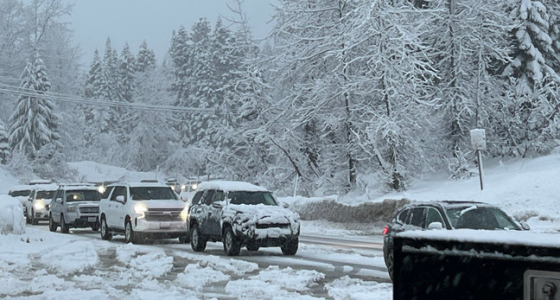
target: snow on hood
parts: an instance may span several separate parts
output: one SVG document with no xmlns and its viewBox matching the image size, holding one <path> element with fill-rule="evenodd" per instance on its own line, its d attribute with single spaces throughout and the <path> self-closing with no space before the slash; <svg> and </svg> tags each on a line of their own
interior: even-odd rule
<svg viewBox="0 0 560 300">
<path fill-rule="evenodd" d="M 239 205 L 233 204 L 229 204 L 227 208 L 224 213 L 224 217 L 229 216 L 233 218 L 235 214 L 240 213 L 246 216 L 251 216 L 252 222 L 257 222 L 261 224 L 274 224 L 291 223 L 299 220 L 299 215 L 291 210 L 284 208 L 280 206 L 276 206 L 260 204 L 256 205 L 247 205 L 243 204 Z"/>
</svg>

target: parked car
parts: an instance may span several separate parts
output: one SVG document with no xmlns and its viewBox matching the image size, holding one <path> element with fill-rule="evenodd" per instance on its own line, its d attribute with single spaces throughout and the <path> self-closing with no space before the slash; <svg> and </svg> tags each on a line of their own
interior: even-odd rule
<svg viewBox="0 0 560 300">
<path fill-rule="evenodd" d="M 77 184 L 60 184 L 53 199 L 50 206 L 49 217 L 49 227 L 50 231 L 56 231 L 59 225 L 62 233 L 68 233 L 70 228 L 85 228 L 90 227 L 94 231 L 99 231 L 99 225 L 98 219 L 99 211 L 99 202 L 101 198 L 101 194 L 96 186 L 92 184 L 79 183 Z"/>
<path fill-rule="evenodd" d="M 383 230 L 384 242 L 383 250 L 385 263 L 392 279 L 393 273 L 393 236 L 400 232 L 411 230 L 444 229 L 448 230 L 463 229 L 492 230 L 521 230 L 528 229 L 528 225 L 519 223 L 498 207 L 485 203 L 473 201 L 436 201 L 432 202 L 417 202 L 406 205 L 398 211 L 393 219 Z"/>
<path fill-rule="evenodd" d="M 30 194 L 33 187 L 30 185 L 16 185 L 11 188 L 8 193 L 11 196 L 19 200 L 22 205 L 23 211 L 23 215 L 25 216 L 27 215 L 26 208 L 26 204 Z"/>
<path fill-rule="evenodd" d="M 170 186 L 155 182 L 142 182 L 138 183 L 115 183 L 107 186 L 101 200 L 99 214 L 101 229 L 101 238 L 108 241 L 116 234 L 124 234 L 126 243 L 137 243 L 146 239 L 163 238 L 178 238 L 183 241 L 188 234 L 186 220 L 187 208 Z"/>
<path fill-rule="evenodd" d="M 211 181 L 200 183 L 192 200 L 191 206 L 189 210 L 188 219 L 191 246 L 194 251 L 205 251 L 207 241 L 216 242 L 221 240 L 226 254 L 232 256 L 239 255 L 241 248 L 245 246 L 250 251 L 256 251 L 261 247 L 280 247 L 284 255 L 295 255 L 298 249 L 300 229 L 299 215 L 291 210 L 286 206 L 281 206 L 269 190 L 246 182 Z"/>
<path fill-rule="evenodd" d="M 48 212 L 50 208 L 50 204 L 58 187 L 57 185 L 53 184 L 42 184 L 40 185 L 32 185 L 32 190 L 30 194 L 26 203 L 26 223 L 29 224 L 37 225 L 39 221 L 43 220 L 48 221 Z"/>
</svg>

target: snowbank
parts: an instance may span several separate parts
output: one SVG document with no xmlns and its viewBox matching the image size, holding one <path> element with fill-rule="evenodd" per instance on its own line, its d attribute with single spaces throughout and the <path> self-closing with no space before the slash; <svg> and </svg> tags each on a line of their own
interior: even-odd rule
<svg viewBox="0 0 560 300">
<path fill-rule="evenodd" d="M 0 195 L 0 233 L 4 235 L 11 234 L 15 234 L 20 235 L 25 233 L 25 224 L 21 202 L 17 199 L 8 195 Z"/>
</svg>

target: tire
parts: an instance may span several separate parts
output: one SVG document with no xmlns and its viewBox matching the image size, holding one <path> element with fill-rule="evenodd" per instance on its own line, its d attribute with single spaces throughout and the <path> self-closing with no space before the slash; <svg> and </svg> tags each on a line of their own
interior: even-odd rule
<svg viewBox="0 0 560 300">
<path fill-rule="evenodd" d="M 190 238 L 191 247 L 194 251 L 199 252 L 201 252 L 205 250 L 207 242 L 206 241 L 203 237 L 201 233 L 197 224 L 194 224 L 191 228 L 191 233 Z"/>
<path fill-rule="evenodd" d="M 91 227 L 92 231 L 96 232 L 99 231 L 99 227 L 100 227 L 98 222 L 94 222 L 96 223 L 91 223 Z"/>
<path fill-rule="evenodd" d="M 125 224 L 125 242 L 128 243 L 136 243 L 137 239 L 136 234 L 133 229 L 130 221 L 128 219 Z"/>
<path fill-rule="evenodd" d="M 49 230 L 52 232 L 56 232 L 58 225 L 59 224 L 55 223 L 53 219 L 51 214 L 49 214 Z"/>
<path fill-rule="evenodd" d="M 179 242 L 183 244 L 191 242 L 190 241 L 190 235 L 188 234 L 180 236 L 179 237 Z"/>
<path fill-rule="evenodd" d="M 32 225 L 38 225 L 38 220 L 34 218 L 34 210 L 32 210 L 31 213 L 31 221 Z"/>
<path fill-rule="evenodd" d="M 112 235 L 106 223 L 105 217 L 102 217 L 101 220 L 101 228 L 100 232 L 102 240 L 110 240 L 112 239 Z"/>
<path fill-rule="evenodd" d="M 295 238 L 290 240 L 283 246 L 281 246 L 281 250 L 284 255 L 287 255 L 292 256 L 296 254 L 298 249 L 299 242 L 299 238 Z"/>
<path fill-rule="evenodd" d="M 250 251 L 258 251 L 260 247 L 255 245 L 255 244 L 250 243 L 246 245 L 247 250 Z"/>
<path fill-rule="evenodd" d="M 235 236 L 231 227 L 226 227 L 223 234 L 223 238 L 222 240 L 225 253 L 229 256 L 238 256 L 240 253 L 241 248 L 241 244 L 239 240 Z"/>
<path fill-rule="evenodd" d="M 25 211 L 25 215 L 24 213 L 26 220 L 26 224 L 31 224 L 31 218 L 27 213 L 27 211 Z"/>
<path fill-rule="evenodd" d="M 389 249 L 385 259 L 385 261 L 387 268 L 388 273 L 392 281 L 393 281 L 394 271 L 394 264 L 393 249 Z"/>
<path fill-rule="evenodd" d="M 65 222 L 64 215 L 61 214 L 60 218 L 60 222 L 61 232 L 64 233 L 69 233 L 69 227 L 67 223 Z"/>
</svg>

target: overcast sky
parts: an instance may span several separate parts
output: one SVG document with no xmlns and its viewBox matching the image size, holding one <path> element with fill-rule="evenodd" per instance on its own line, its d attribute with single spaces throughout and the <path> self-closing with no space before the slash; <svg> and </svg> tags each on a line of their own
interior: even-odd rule
<svg viewBox="0 0 560 300">
<path fill-rule="evenodd" d="M 132 53 L 136 54 L 142 41 L 146 40 L 148 47 L 155 51 L 159 64 L 169 48 L 173 29 L 177 31 L 182 24 L 189 31 L 193 24 L 202 17 L 208 18 L 213 28 L 218 16 L 234 16 L 226 5 L 234 2 L 230 0 L 64 0 L 74 4 L 73 14 L 68 21 L 74 30 L 75 41 L 80 44 L 84 54 L 83 60 L 84 70 L 88 68 L 91 62 L 94 50 L 97 48 L 102 56 L 104 50 L 107 37 L 111 39 L 112 45 L 120 54 L 125 42 L 128 42 Z M 249 18 L 255 38 L 264 38 L 272 28 L 273 24 L 271 21 L 274 11 L 270 3 L 275 0 L 244 0 L 243 8 Z"/>
</svg>

